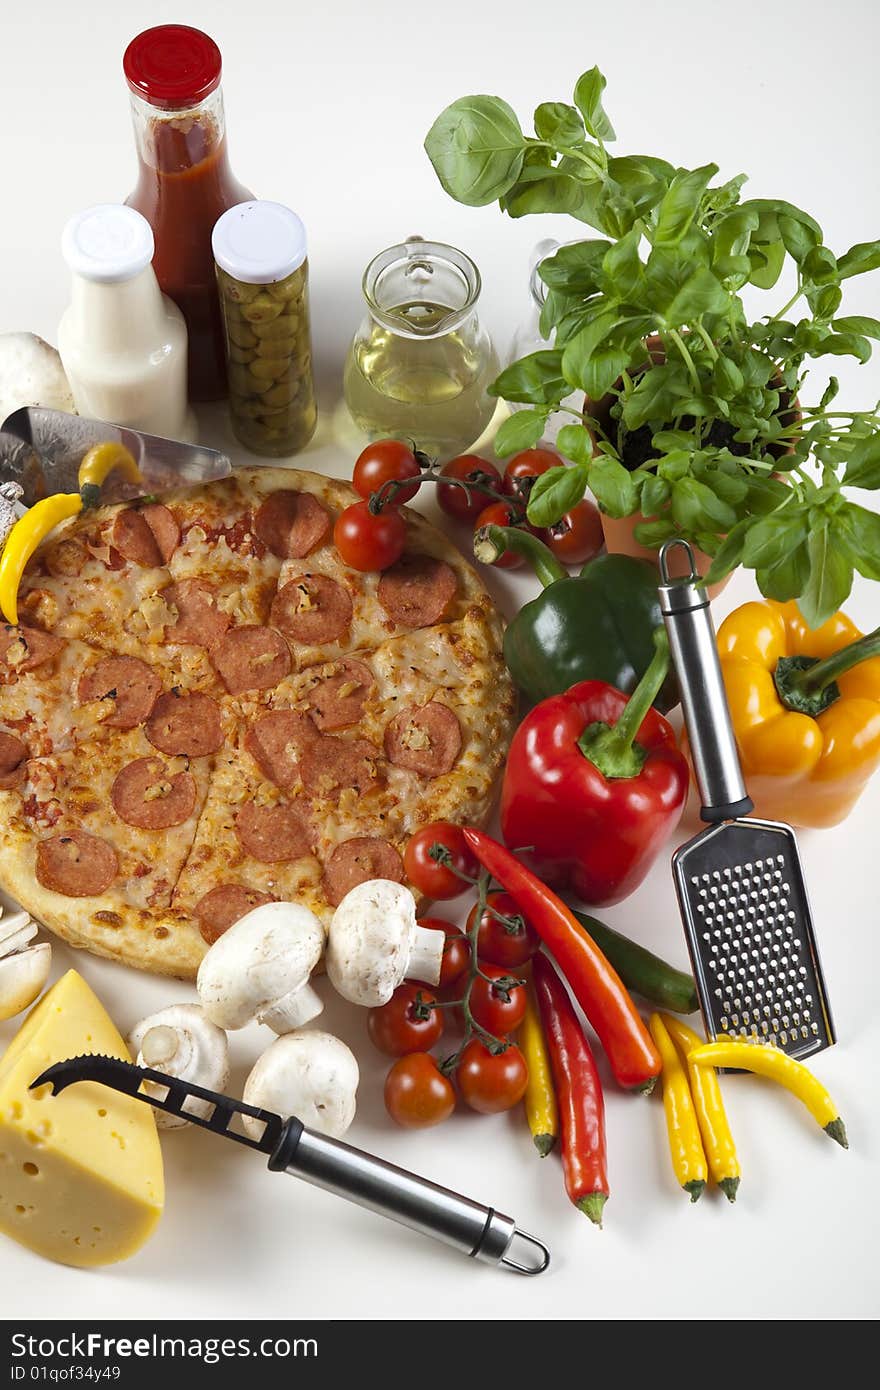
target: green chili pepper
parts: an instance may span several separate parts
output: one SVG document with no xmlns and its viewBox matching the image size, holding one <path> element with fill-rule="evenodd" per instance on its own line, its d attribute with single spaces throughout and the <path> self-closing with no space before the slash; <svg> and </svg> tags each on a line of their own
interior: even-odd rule
<svg viewBox="0 0 880 1390">
<path fill-rule="evenodd" d="M 626 987 L 658 1007 L 679 1014 L 691 1014 L 698 1010 L 699 1004 L 694 981 L 690 975 L 675 968 L 653 953 L 587 914 L 574 911 L 575 916 L 617 972 Z"/>
</svg>

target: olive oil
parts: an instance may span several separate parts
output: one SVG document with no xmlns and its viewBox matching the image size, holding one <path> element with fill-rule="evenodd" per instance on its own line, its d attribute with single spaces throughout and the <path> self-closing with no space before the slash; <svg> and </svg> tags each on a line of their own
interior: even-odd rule
<svg viewBox="0 0 880 1390">
<path fill-rule="evenodd" d="M 421 298 L 385 310 L 385 318 L 395 323 L 396 330 L 372 320 L 367 331 L 357 335 L 350 349 L 344 375 L 345 401 L 356 426 L 371 439 L 394 437 L 414 440 L 426 453 L 444 460 L 464 451 L 481 435 L 494 414 L 495 402 L 486 389 L 498 372 L 498 360 L 481 333 L 474 334 L 472 323 L 465 323 L 444 334 L 442 324 L 459 317 L 457 310 Z"/>
</svg>

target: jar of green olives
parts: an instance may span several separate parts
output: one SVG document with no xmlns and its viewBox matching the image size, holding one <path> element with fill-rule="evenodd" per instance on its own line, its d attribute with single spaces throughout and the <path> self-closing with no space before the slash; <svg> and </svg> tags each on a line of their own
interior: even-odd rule
<svg viewBox="0 0 880 1390">
<path fill-rule="evenodd" d="M 314 432 L 317 415 L 312 374 L 305 227 L 295 213 L 278 203 L 253 200 L 228 209 L 214 225 L 212 242 L 225 329 L 230 408 L 233 431 L 242 444 L 257 454 L 276 457 L 294 454 L 305 447 Z"/>
</svg>

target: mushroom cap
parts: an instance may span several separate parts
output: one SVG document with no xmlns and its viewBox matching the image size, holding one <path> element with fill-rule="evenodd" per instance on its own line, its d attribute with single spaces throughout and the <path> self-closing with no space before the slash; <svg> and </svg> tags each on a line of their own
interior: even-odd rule
<svg viewBox="0 0 880 1390">
<path fill-rule="evenodd" d="M 201 1003 L 208 1017 L 221 1028 L 238 1029 L 269 1012 L 285 997 L 306 983 L 321 955 L 324 945 L 324 931 L 318 919 L 305 907 L 289 902 L 272 902 L 257 907 L 233 924 L 210 948 L 202 960 L 197 977 L 197 988 Z"/>
<path fill-rule="evenodd" d="M 26 406 L 43 406 L 73 413 L 75 408 L 72 392 L 57 350 L 37 335 L 27 332 L 9 332 L 0 334 L 0 425 L 16 409 Z"/>
<path fill-rule="evenodd" d="M 211 1090 L 224 1091 L 229 1079 L 228 1043 L 225 1032 L 210 1021 L 198 1004 L 176 1004 L 167 1007 L 139 1021 L 128 1036 L 129 1046 L 139 1065 L 150 1067 Z M 161 1060 L 144 1053 L 145 1041 L 152 1032 L 159 1041 L 169 1043 L 167 1056 Z M 159 1128 L 177 1128 L 188 1124 L 187 1119 L 156 1110 L 156 1120 Z M 210 1103 L 193 1099 L 187 1103 L 191 1112 L 205 1118 L 210 1112 Z M 152 1083 L 145 1083 L 148 1092 Z"/>
<path fill-rule="evenodd" d="M 52 951 L 50 943 L 38 943 L 0 959 L 0 1021 L 11 1018 L 25 1009 L 37 998 L 46 982 L 51 965 Z"/>
<path fill-rule="evenodd" d="M 317 1030 L 298 1030 L 277 1038 L 258 1059 L 246 1081 L 243 1096 L 245 1103 L 272 1111 L 284 1117 L 296 1116 L 307 1128 L 334 1138 L 342 1138 L 354 1119 L 359 1072 L 357 1061 L 349 1048 L 336 1036 Z M 243 1116 L 243 1124 L 252 1138 L 262 1137 L 263 1126 L 251 1117 Z"/>
<path fill-rule="evenodd" d="M 405 977 L 417 928 L 415 898 L 404 885 L 383 879 L 373 879 L 357 885 L 346 894 L 336 909 L 330 925 L 326 957 L 327 974 L 336 990 L 350 1002 L 367 1007 L 377 1007 L 387 1002 Z"/>
</svg>

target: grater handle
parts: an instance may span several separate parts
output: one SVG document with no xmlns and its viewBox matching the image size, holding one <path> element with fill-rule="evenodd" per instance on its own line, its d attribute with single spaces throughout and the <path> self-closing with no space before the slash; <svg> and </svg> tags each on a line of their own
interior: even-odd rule
<svg viewBox="0 0 880 1390">
<path fill-rule="evenodd" d="M 686 727 L 691 745 L 703 821 L 718 822 L 747 814 L 754 808 L 743 779 L 720 666 L 707 591 L 699 586 L 693 553 L 687 542 L 677 537 L 663 545 L 660 554 L 661 583 L 658 589 L 661 610 L 667 631 L 673 663 L 680 688 Z M 667 554 L 676 546 L 686 549 L 691 573 L 684 578 L 669 578 Z"/>
</svg>

